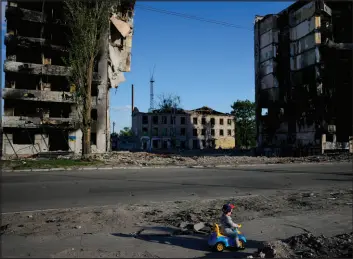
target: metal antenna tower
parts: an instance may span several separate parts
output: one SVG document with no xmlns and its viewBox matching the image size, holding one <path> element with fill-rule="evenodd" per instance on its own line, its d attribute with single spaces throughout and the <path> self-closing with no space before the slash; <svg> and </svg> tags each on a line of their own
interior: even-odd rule
<svg viewBox="0 0 353 259">
<path fill-rule="evenodd" d="M 154 78 L 155 65 L 154 64 L 153 70 L 150 77 L 150 109 L 149 109 L 151 113 L 154 109 L 154 81 L 155 83 Z"/>
</svg>

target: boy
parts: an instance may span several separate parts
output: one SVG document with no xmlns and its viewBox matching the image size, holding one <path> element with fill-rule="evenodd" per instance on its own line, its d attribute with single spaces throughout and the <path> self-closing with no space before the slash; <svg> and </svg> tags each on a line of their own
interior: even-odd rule
<svg viewBox="0 0 353 259">
<path fill-rule="evenodd" d="M 235 240 L 235 241 L 237 248 L 240 248 L 241 245 L 238 237 L 237 232 L 234 231 L 234 227 L 235 228 L 241 227 L 239 225 L 234 223 L 230 215 L 232 214 L 232 210 L 233 210 L 235 206 L 231 204 L 224 204 L 222 208 L 223 213 L 221 217 L 221 221 L 222 233 L 227 236 L 229 237 L 233 237 Z"/>
</svg>

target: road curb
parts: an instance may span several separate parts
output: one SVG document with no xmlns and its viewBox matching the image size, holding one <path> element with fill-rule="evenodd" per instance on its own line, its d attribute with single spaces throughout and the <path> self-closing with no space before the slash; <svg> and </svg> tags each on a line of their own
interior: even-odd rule
<svg viewBox="0 0 353 259">
<path fill-rule="evenodd" d="M 347 163 L 346 162 L 315 162 L 293 163 L 283 163 L 261 164 L 247 164 L 225 165 L 203 166 L 202 165 L 188 166 L 131 166 L 109 167 L 111 166 L 103 167 L 80 167 L 74 168 L 76 167 L 58 168 L 47 168 L 39 169 L 41 168 L 23 169 L 16 170 L 12 169 L 4 169 L 0 171 L 2 172 L 8 173 L 15 172 L 40 172 L 63 171 L 71 171 L 75 170 L 80 171 L 106 170 L 130 170 L 153 169 L 184 169 L 188 168 L 195 169 L 204 169 L 221 168 L 238 169 L 241 167 L 247 167 L 266 166 L 289 165 L 306 165 L 310 164 L 321 165 L 326 165 L 340 163 Z"/>
<path fill-rule="evenodd" d="M 83 171 L 104 170 L 129 170 L 150 169 L 174 169 L 189 168 L 186 166 L 147 166 L 143 167 L 94 167 L 85 167 L 71 168 L 73 167 L 67 168 L 46 168 L 40 169 L 36 168 L 28 169 L 21 169 L 17 170 L 11 169 L 4 169 L 0 171 L 7 173 L 16 172 L 40 172 L 61 171 L 72 171 L 74 170 L 79 171 Z"/>
</svg>

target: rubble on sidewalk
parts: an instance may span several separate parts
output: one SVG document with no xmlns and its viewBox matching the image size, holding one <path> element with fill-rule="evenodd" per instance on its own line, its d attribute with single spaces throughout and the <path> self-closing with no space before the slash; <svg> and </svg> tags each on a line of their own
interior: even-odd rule
<svg viewBox="0 0 353 259">
<path fill-rule="evenodd" d="M 99 154 L 93 154 L 89 157 L 94 160 L 103 161 L 106 165 L 123 166 L 201 166 L 208 166 L 223 165 L 234 166 L 244 164 L 275 164 L 298 163 L 309 163 L 313 162 L 317 163 L 322 162 L 348 162 L 352 161 L 352 155 L 347 153 L 340 154 L 302 157 L 283 157 L 243 156 L 235 155 L 231 153 L 211 154 L 206 155 L 201 152 L 197 155 L 190 156 L 182 153 L 178 154 L 160 154 L 144 152 L 114 151 L 114 152 Z M 79 159 L 79 155 L 69 155 L 67 156 L 59 156 L 58 159 Z"/>
</svg>

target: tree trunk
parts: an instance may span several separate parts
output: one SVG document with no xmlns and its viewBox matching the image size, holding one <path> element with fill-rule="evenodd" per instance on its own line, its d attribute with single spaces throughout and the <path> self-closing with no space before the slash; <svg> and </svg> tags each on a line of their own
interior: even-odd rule
<svg viewBox="0 0 353 259">
<path fill-rule="evenodd" d="M 91 93 L 93 74 L 94 63 L 94 59 L 93 56 L 90 60 L 89 65 L 87 71 L 87 87 L 85 93 L 85 97 L 86 97 L 83 104 L 83 142 L 82 155 L 83 157 L 87 157 L 87 155 L 91 154 L 91 108 L 92 98 Z"/>
</svg>

